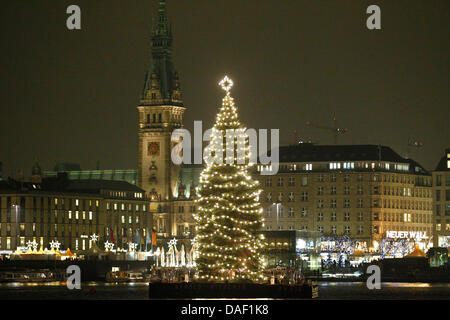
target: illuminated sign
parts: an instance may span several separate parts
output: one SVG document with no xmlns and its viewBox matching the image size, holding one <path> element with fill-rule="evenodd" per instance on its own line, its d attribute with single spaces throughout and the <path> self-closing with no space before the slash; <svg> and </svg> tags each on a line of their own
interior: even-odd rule
<svg viewBox="0 0 450 320">
<path fill-rule="evenodd" d="M 397 239 L 414 239 L 419 241 L 424 239 L 428 239 L 427 233 L 426 232 L 416 231 L 386 231 L 386 238 Z"/>
</svg>

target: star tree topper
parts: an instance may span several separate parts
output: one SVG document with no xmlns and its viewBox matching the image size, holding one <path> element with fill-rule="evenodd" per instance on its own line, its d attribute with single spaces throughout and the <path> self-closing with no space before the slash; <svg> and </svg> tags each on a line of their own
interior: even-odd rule
<svg viewBox="0 0 450 320">
<path fill-rule="evenodd" d="M 222 88 L 226 92 L 228 96 L 230 92 L 232 87 L 233 87 L 233 81 L 227 76 L 225 76 L 221 82 L 219 84 Z"/>
</svg>

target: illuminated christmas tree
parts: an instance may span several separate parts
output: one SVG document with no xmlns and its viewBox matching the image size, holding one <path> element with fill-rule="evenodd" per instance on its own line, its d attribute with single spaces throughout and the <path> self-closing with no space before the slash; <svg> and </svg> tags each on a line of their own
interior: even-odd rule
<svg viewBox="0 0 450 320">
<path fill-rule="evenodd" d="M 261 253 L 263 246 L 263 236 L 256 233 L 263 226 L 262 209 L 259 201 L 260 189 L 259 182 L 252 179 L 249 173 L 251 165 L 249 139 L 244 128 L 239 120 L 236 107 L 230 93 L 233 82 L 226 76 L 220 83 L 226 94 L 212 130 L 210 143 L 205 149 L 205 157 L 206 167 L 201 174 L 199 187 L 197 188 L 198 198 L 198 210 L 195 218 L 197 222 L 196 233 L 196 239 L 198 243 L 198 256 L 196 260 L 200 280 L 217 281 L 259 281 L 264 279 L 262 274 L 264 263 Z"/>
</svg>

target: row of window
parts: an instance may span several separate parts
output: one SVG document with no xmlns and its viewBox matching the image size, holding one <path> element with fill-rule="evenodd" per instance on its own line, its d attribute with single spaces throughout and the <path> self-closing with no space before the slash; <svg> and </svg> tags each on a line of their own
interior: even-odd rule
<svg viewBox="0 0 450 320">
<path fill-rule="evenodd" d="M 379 186 L 373 186 L 373 195 L 381 195 L 380 189 L 383 189 L 384 195 L 401 196 L 409 197 L 413 196 L 411 188 L 407 188 L 405 187 L 401 188 L 397 187 L 386 187 L 382 188 Z M 431 197 L 431 190 L 428 190 L 420 188 L 415 188 L 413 194 L 414 192 L 414 197 Z M 317 195 L 325 195 L 325 191 L 327 188 L 323 186 L 317 186 Z M 351 195 L 351 186 L 344 186 L 343 191 L 343 195 Z M 336 195 L 338 188 L 335 186 L 331 186 L 329 192 L 332 195 Z M 357 188 L 356 193 L 360 195 L 364 194 L 362 185 L 358 185 Z M 450 190 L 448 190 L 448 194 L 450 198 Z"/>
<path fill-rule="evenodd" d="M 431 223 L 431 215 L 426 214 L 402 213 L 395 213 L 385 212 L 381 214 L 376 211 L 373 215 L 373 220 L 376 221 L 402 222 L 421 223 Z M 295 208 L 291 207 L 286 210 L 281 206 L 277 208 L 269 207 L 265 209 L 265 216 L 270 219 L 271 218 L 294 218 L 296 214 Z M 300 209 L 299 213 L 302 218 L 308 217 L 308 208 L 304 207 Z M 364 221 L 364 215 L 362 211 L 355 213 L 357 221 Z M 329 221 L 337 221 L 338 214 L 335 212 L 331 212 L 329 216 Z M 344 212 L 343 217 L 343 221 L 351 221 L 351 212 Z M 317 212 L 317 221 L 324 221 L 325 217 L 324 212 Z"/>
<path fill-rule="evenodd" d="M 146 121 L 148 124 L 153 123 L 162 123 L 162 114 L 160 113 L 157 114 L 155 113 L 151 114 L 147 114 L 146 117 Z M 152 99 L 156 99 L 156 94 L 152 94 Z"/>
<path fill-rule="evenodd" d="M 371 207 L 376 208 L 392 208 L 399 209 L 422 210 L 431 210 L 432 203 L 428 201 L 413 201 L 393 199 L 384 199 L 383 204 L 381 199 L 373 199 Z M 279 192 L 276 199 L 273 198 L 271 192 L 267 192 L 265 196 L 266 202 L 271 203 L 275 201 L 279 203 L 287 201 L 287 202 L 296 202 L 296 194 L 293 192 L 289 192 L 288 195 L 287 200 L 284 197 L 284 193 Z M 338 203 L 337 199 L 331 199 L 326 203 L 330 203 L 326 207 L 334 208 L 338 208 Z M 309 197 L 308 192 L 302 192 L 300 195 L 300 201 L 305 202 L 309 201 Z M 351 208 L 351 199 L 344 199 L 342 203 L 342 208 Z M 317 208 L 325 208 L 325 200 L 321 199 L 317 199 Z M 364 199 L 357 199 L 356 208 L 364 208 Z"/>
<path fill-rule="evenodd" d="M 190 206 L 186 208 L 189 208 L 189 212 L 191 213 L 195 213 L 196 211 L 196 206 Z M 178 206 L 178 213 L 184 213 L 185 211 L 185 207 L 183 206 Z"/>
<path fill-rule="evenodd" d="M 27 208 L 40 209 L 63 209 L 61 210 L 70 209 L 79 209 L 81 206 L 81 210 L 87 210 L 88 207 L 92 211 L 94 207 L 99 209 L 99 200 L 79 199 L 72 198 L 64 199 L 66 198 L 46 197 L 35 197 L 29 198 L 21 197 L 18 203 L 13 204 L 11 197 L 6 197 L 6 201 L 2 201 L 2 197 L 0 195 L 0 208 L 5 208 L 8 210 L 23 210 Z M 3 203 L 6 205 L 4 207 Z"/>
<path fill-rule="evenodd" d="M 436 231 L 450 231 L 450 223 L 448 223 L 444 224 L 438 223 L 436 225 Z M 445 229 L 442 228 L 444 227 Z"/>
<path fill-rule="evenodd" d="M 129 204 L 121 203 L 113 203 L 107 202 L 106 204 L 106 208 L 109 212 L 111 210 L 118 211 L 120 206 L 120 211 L 132 211 L 133 207 L 133 206 L 130 202 Z M 134 207 L 135 208 L 135 212 L 140 212 L 142 207 L 142 212 L 146 212 L 147 211 L 147 207 L 145 204 L 139 205 L 140 204 L 135 204 Z"/>
<path fill-rule="evenodd" d="M 117 198 L 129 198 L 142 199 L 144 198 L 144 194 L 140 192 L 132 192 L 114 191 L 108 191 L 104 193 L 104 194 L 110 197 Z"/>
<path fill-rule="evenodd" d="M 378 182 L 388 182 L 406 184 L 417 184 L 420 180 L 424 180 L 419 184 L 431 185 L 431 178 L 425 177 L 419 177 L 407 175 L 372 174 L 369 181 Z M 333 174 L 328 175 L 324 174 L 316 175 L 316 182 L 337 182 L 339 175 Z M 287 186 L 296 186 L 296 177 L 292 176 L 287 178 Z M 352 178 L 355 175 L 345 174 L 341 177 L 343 182 L 352 182 Z M 278 187 L 284 186 L 285 177 L 276 177 L 276 183 Z M 271 187 L 273 182 L 274 177 L 266 177 L 265 184 L 267 187 Z M 301 185 L 308 185 L 308 178 L 312 178 L 309 176 L 303 176 L 299 179 L 301 180 Z M 360 182 L 364 181 L 364 174 L 357 174 L 355 181 Z"/>
<path fill-rule="evenodd" d="M 445 184 L 446 186 L 450 186 L 450 174 L 443 175 L 439 175 L 441 174 L 435 176 L 435 186 L 442 186 L 443 182 L 443 179 L 445 179 Z"/>
<path fill-rule="evenodd" d="M 0 211 L 0 222 L 5 221 L 9 223 L 10 222 L 24 223 L 25 222 L 37 222 L 39 216 L 39 221 L 44 224 L 44 217 L 46 222 L 51 222 L 65 221 L 73 219 L 88 220 L 92 221 L 93 220 L 98 218 L 98 212 L 88 211 L 74 211 L 74 213 L 70 210 L 67 211 L 63 210 L 52 210 L 53 215 L 48 212 L 44 213 L 43 211 L 39 212 L 34 208 L 31 212 L 31 221 L 26 221 L 25 216 L 25 210 L 16 216 L 11 214 L 11 210 L 6 212 L 6 219 L 4 219 L 4 215 L 2 211 Z"/>
<path fill-rule="evenodd" d="M 337 236 L 338 232 L 338 227 L 334 225 L 327 229 L 322 226 L 317 226 L 317 231 L 324 233 L 329 232 L 329 233 Z M 351 231 L 351 227 L 347 225 L 342 227 L 342 228 L 339 232 L 341 232 L 344 234 L 348 235 L 352 234 Z M 294 226 L 292 225 L 285 226 L 281 225 L 279 225 L 275 228 L 278 230 L 294 230 Z M 364 227 L 361 225 L 357 227 L 356 232 L 357 235 L 363 235 L 364 233 Z M 300 226 L 299 230 L 302 231 L 308 231 L 308 227 L 306 226 Z M 274 230 L 273 226 L 268 225 L 267 227 L 266 225 L 266 230 Z"/>
<path fill-rule="evenodd" d="M 342 228 L 338 228 L 336 225 L 332 225 L 328 227 L 321 226 L 317 226 L 316 230 L 324 234 L 328 233 L 333 235 L 342 234 L 348 235 L 352 234 L 352 230 L 351 226 L 347 225 L 342 226 Z M 431 232 L 430 228 L 412 227 L 393 227 L 389 230 L 396 231 L 392 229 L 398 229 L 398 231 L 424 231 L 429 233 Z M 281 225 L 275 226 L 267 225 L 265 230 L 296 230 L 295 225 Z M 364 235 L 364 225 L 359 225 L 353 232 L 353 234 L 360 235 Z M 372 230 L 374 234 L 379 234 L 383 232 L 379 226 L 373 226 Z M 298 230 L 303 231 L 308 231 L 308 226 L 299 226 Z"/>
<path fill-rule="evenodd" d="M 445 199 L 445 201 L 450 201 L 450 189 L 446 190 L 436 190 L 435 193 L 435 201 L 443 201 Z M 443 197 L 441 197 L 441 194 L 445 194 L 445 198 Z"/>
<path fill-rule="evenodd" d="M 320 170 L 328 169 L 331 170 L 350 170 L 359 169 L 357 170 L 365 169 L 395 171 L 401 171 L 405 172 L 409 171 L 409 164 L 396 163 L 382 162 L 336 162 L 322 163 L 318 162 L 316 163 L 308 163 L 298 164 L 294 163 L 288 164 L 281 164 L 280 169 L 284 171 L 294 171 L 301 170 L 305 171 Z"/>
<path fill-rule="evenodd" d="M 435 208 L 435 212 L 436 216 L 442 216 L 440 215 L 450 216 L 450 204 L 440 205 L 442 204 L 437 204 Z"/>
</svg>

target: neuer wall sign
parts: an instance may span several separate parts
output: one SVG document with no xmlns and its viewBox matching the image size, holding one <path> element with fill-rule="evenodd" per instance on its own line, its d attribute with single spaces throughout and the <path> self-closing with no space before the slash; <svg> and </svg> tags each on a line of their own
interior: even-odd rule
<svg viewBox="0 0 450 320">
<path fill-rule="evenodd" d="M 430 237 L 428 237 L 426 232 L 412 231 L 386 231 L 386 238 L 395 239 L 414 239 L 418 241 L 420 241 L 424 239 L 428 239 Z"/>
</svg>

